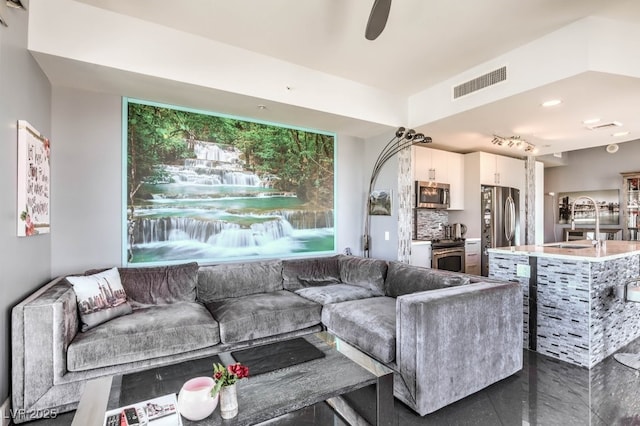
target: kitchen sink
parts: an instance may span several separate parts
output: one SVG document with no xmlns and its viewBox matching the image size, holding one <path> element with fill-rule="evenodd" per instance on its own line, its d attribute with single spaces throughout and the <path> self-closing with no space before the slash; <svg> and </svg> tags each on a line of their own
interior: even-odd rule
<svg viewBox="0 0 640 426">
<path fill-rule="evenodd" d="M 552 243 L 550 244 L 545 244 L 544 247 L 564 248 L 565 249 L 580 249 L 591 248 L 594 246 L 591 244 L 583 244 L 561 243 Z"/>
</svg>

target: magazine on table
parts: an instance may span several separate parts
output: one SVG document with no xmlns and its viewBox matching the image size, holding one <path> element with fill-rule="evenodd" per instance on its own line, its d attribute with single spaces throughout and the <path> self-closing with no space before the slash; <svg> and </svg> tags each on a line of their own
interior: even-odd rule
<svg viewBox="0 0 640 426">
<path fill-rule="evenodd" d="M 175 394 L 169 394 L 163 396 L 140 402 L 127 406 L 107 411 L 105 415 L 105 426 L 142 426 L 146 425 L 153 426 L 182 426 L 182 422 L 181 417 L 177 409 L 177 399 Z"/>
</svg>

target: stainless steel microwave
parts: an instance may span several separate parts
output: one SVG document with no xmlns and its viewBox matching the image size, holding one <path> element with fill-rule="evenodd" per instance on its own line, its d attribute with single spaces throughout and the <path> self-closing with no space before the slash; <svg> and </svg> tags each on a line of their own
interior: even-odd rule
<svg viewBox="0 0 640 426">
<path fill-rule="evenodd" d="M 445 183 L 440 183 L 428 181 L 415 181 L 415 188 L 416 208 L 445 209 L 450 208 L 450 185 Z"/>
</svg>

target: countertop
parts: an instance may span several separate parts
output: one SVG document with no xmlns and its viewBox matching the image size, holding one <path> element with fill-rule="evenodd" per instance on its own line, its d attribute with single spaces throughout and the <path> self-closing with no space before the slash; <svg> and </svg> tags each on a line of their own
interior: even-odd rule
<svg viewBox="0 0 640 426">
<path fill-rule="evenodd" d="M 632 255 L 640 254 L 640 241 L 631 241 L 607 240 L 604 248 L 596 249 L 595 247 L 581 248 L 563 248 L 550 246 L 553 244 L 592 245 L 592 240 L 580 240 L 558 243 L 553 243 L 542 245 L 529 245 L 488 249 L 488 251 L 494 253 L 523 254 L 540 257 L 555 257 L 586 260 L 589 261 L 601 261 L 624 257 Z"/>
</svg>

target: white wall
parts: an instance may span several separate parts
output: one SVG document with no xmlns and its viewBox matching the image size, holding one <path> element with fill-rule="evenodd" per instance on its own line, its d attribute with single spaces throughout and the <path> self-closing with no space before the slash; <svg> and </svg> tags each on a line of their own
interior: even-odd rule
<svg viewBox="0 0 640 426">
<path fill-rule="evenodd" d="M 51 90 L 48 81 L 26 49 L 27 41 L 27 13 L 19 10 L 6 8 L 3 1 L 2 15 L 8 21 L 9 27 L 0 26 L 0 243 L 0 288 L 2 296 L 0 300 L 2 315 L 0 330 L 1 349 L 0 354 L 0 403 L 6 399 L 10 391 L 10 320 L 11 308 L 48 279 L 50 275 L 51 235 L 59 232 L 53 214 L 51 234 L 20 238 L 16 237 L 17 223 L 16 189 L 17 185 L 17 131 L 16 124 L 18 119 L 27 120 L 44 135 L 51 136 L 50 110 Z M 57 141 L 51 137 L 52 154 L 56 152 Z M 52 157 L 52 169 L 59 167 Z"/>
<path fill-rule="evenodd" d="M 563 234 L 563 228 L 568 226 L 559 226 L 554 223 L 558 218 L 557 206 L 559 193 L 566 192 L 613 189 L 622 189 L 622 178 L 620 173 L 640 171 L 640 140 L 619 144 L 619 150 L 613 154 L 606 153 L 604 146 L 568 152 L 568 165 L 546 168 L 544 178 L 544 200 L 545 204 L 544 213 L 544 228 L 545 242 L 561 241 Z M 622 227 L 623 224 L 616 226 L 603 226 L 601 228 Z M 553 196 L 548 194 L 552 192 L 556 194 Z"/>
<path fill-rule="evenodd" d="M 57 142 L 56 163 L 65 165 L 52 172 L 52 186 L 57 190 L 52 195 L 52 215 L 55 219 L 57 232 L 52 237 L 52 276 L 83 271 L 90 268 L 120 265 L 122 260 L 122 148 L 121 97 L 67 88 L 54 88 L 53 93 L 53 107 L 52 122 L 54 138 Z M 336 248 L 341 253 L 347 247 L 351 248 L 354 254 L 359 254 L 361 249 L 360 238 L 362 231 L 362 214 L 364 210 L 363 167 L 362 157 L 364 140 L 344 135 L 338 135 L 336 188 L 337 192 Z"/>
<path fill-rule="evenodd" d="M 52 276 L 81 272 L 90 268 L 120 265 L 122 257 L 122 132 L 121 119 L 122 97 L 64 88 L 54 88 L 52 99 L 52 119 L 53 139 L 56 145 L 53 161 L 64 166 L 54 168 L 52 172 L 52 215 L 55 219 L 56 233 L 52 235 Z"/>
<path fill-rule="evenodd" d="M 344 135 L 337 135 L 337 165 L 336 186 L 337 198 L 336 209 L 337 213 L 336 244 L 337 251 L 343 253 L 348 246 L 354 255 L 360 255 L 362 248 L 363 216 L 365 207 L 364 189 L 363 184 L 367 171 L 361 160 L 365 142 L 362 139 Z"/>
<path fill-rule="evenodd" d="M 392 216 L 371 216 L 370 229 L 370 257 L 388 260 L 397 260 L 398 256 L 398 159 L 397 154 L 386 162 L 380 172 L 373 188 L 380 190 L 387 189 L 392 191 Z M 393 136 L 395 130 L 376 137 L 367 139 L 365 144 L 364 161 L 359 160 L 360 164 L 364 164 L 364 174 L 362 198 L 366 200 L 370 177 L 376 160 L 381 151 Z M 389 240 L 385 240 L 385 232 L 389 232 Z M 354 254 L 361 255 L 362 249 Z M 364 209 L 360 215 L 364 218 Z"/>
</svg>

